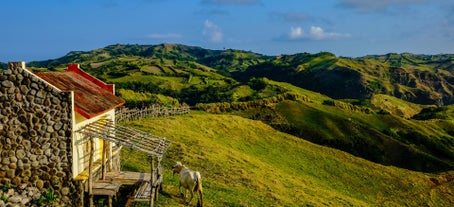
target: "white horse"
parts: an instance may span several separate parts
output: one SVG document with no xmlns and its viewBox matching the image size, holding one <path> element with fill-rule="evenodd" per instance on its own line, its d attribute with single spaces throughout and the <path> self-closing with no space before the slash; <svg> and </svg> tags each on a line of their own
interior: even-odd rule
<svg viewBox="0 0 454 207">
<path fill-rule="evenodd" d="M 199 199 L 197 203 L 197 205 L 203 207 L 202 183 L 201 174 L 197 171 L 193 171 L 184 166 L 181 162 L 177 162 L 173 167 L 173 176 L 175 173 L 179 173 L 179 191 L 183 196 L 185 202 L 186 200 L 186 196 L 181 191 L 181 187 L 185 187 L 185 194 L 188 189 L 190 192 L 191 196 L 189 200 L 186 204 L 190 203 L 193 197 L 193 192 L 198 192 L 199 194 Z"/>
</svg>

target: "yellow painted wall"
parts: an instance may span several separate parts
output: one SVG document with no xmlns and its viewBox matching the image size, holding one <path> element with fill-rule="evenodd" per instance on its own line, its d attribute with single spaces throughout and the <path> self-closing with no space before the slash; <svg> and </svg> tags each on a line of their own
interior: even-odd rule
<svg viewBox="0 0 454 207">
<path fill-rule="evenodd" d="M 110 119 L 115 121 L 115 110 L 112 110 L 91 119 L 87 119 L 81 115 L 75 112 L 73 120 L 73 138 L 72 142 L 73 146 L 73 164 L 72 168 L 74 173 L 73 174 L 74 178 L 82 172 L 88 167 L 89 150 L 89 139 L 82 134 L 76 132 L 81 128 L 91 123 L 104 119 Z M 93 160 L 96 161 L 102 158 L 103 140 L 95 138 L 94 141 L 94 148 L 95 152 L 94 155 Z M 112 150 L 111 148 L 107 150 Z"/>
</svg>

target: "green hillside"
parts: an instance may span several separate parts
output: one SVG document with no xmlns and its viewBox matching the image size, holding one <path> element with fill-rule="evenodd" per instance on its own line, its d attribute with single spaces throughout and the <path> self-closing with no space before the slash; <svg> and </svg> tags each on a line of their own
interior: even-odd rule
<svg viewBox="0 0 454 207">
<path fill-rule="evenodd" d="M 165 91 L 166 95 L 175 97 L 184 89 L 192 86 L 199 89 L 213 85 L 225 91 L 233 89 L 229 86 L 242 82 L 246 82 L 253 77 L 266 77 L 273 80 L 291 83 L 297 86 L 325 94 L 333 98 L 340 99 L 352 98 L 357 99 L 369 99 L 375 94 L 387 94 L 408 101 L 421 104 L 431 104 L 442 105 L 454 103 L 454 55 L 417 55 L 408 53 L 379 55 L 356 58 L 337 57 L 331 53 L 323 52 L 315 54 L 303 53 L 290 55 L 268 56 L 246 51 L 236 50 L 211 50 L 197 47 L 174 44 L 146 45 L 124 45 L 118 44 L 90 51 L 83 51 L 71 52 L 60 58 L 52 60 L 30 62 L 29 66 L 54 70 L 63 70 L 67 64 L 72 62 L 81 64 L 84 69 L 102 79 L 114 83 L 127 83 L 137 79 L 136 83 L 144 84 L 153 83 L 153 87 Z M 160 83 L 170 81 L 176 83 L 170 86 Z M 189 101 L 181 96 L 180 100 Z"/>
<path fill-rule="evenodd" d="M 164 159 L 164 191 L 159 198 L 157 206 L 183 206 L 182 199 L 178 196 L 178 187 L 177 176 L 172 177 L 171 166 L 177 161 L 181 161 L 190 168 L 202 172 L 205 206 L 450 206 L 454 205 L 454 171 L 437 174 L 422 173 L 376 164 L 341 151 L 317 145 L 296 137 L 279 132 L 261 122 L 230 115 L 215 115 L 193 112 L 184 116 L 147 119 L 127 123 L 127 125 L 159 135 L 167 137 L 172 143 Z M 136 152 L 125 149 L 123 153 L 123 168 L 148 171 L 146 156 L 143 156 Z"/>
<path fill-rule="evenodd" d="M 254 101 L 242 102 L 207 104 L 197 104 L 197 108 L 208 112 L 221 113 L 230 113 L 248 118 L 262 121 L 279 130 L 319 144 L 343 150 L 352 154 L 378 163 L 396 166 L 419 171 L 436 172 L 454 169 L 454 144 L 452 114 L 452 107 L 423 106 L 385 95 L 376 95 L 370 100 L 335 100 L 321 94 L 299 88 L 287 83 L 264 80 L 268 87 L 273 86 L 285 91 L 284 95 L 279 95 Z"/>
<path fill-rule="evenodd" d="M 454 169 L 454 139 L 453 104 L 453 55 L 434 55 L 390 54 L 357 58 L 338 57 L 328 52 L 314 54 L 304 53 L 290 55 L 266 56 L 250 52 L 237 50 L 212 50 L 176 44 L 144 45 L 122 45 L 118 44 L 90 51 L 71 52 L 58 59 L 34 62 L 27 65 L 34 70 L 63 70 L 69 62 L 79 63 L 84 70 L 107 82 L 116 84 L 116 93 L 126 100 L 126 107 L 145 107 L 152 104 L 171 105 L 187 104 L 195 108 L 215 113 L 230 113 L 248 118 L 262 121 L 279 130 L 319 144 L 343 150 L 352 154 L 381 164 L 392 165 L 418 171 L 436 172 Z"/>
<path fill-rule="evenodd" d="M 324 52 L 316 54 L 305 53 L 292 55 L 278 56 L 272 60 L 252 66 L 243 72 L 235 73 L 235 78 L 245 80 L 251 77 L 266 77 L 274 80 L 291 83 L 304 88 L 322 93 L 334 98 L 354 98 L 358 99 L 370 98 L 375 94 L 388 94 L 409 101 L 422 104 L 434 104 L 441 105 L 454 103 L 453 93 L 454 87 L 454 55 L 435 55 L 389 54 L 381 56 L 369 56 L 358 58 L 352 58 L 336 57 L 332 54 Z"/>
</svg>

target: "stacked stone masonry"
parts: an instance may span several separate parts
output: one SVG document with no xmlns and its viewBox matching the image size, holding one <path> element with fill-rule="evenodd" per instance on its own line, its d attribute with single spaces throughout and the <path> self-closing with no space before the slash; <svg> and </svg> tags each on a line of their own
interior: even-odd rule
<svg viewBox="0 0 454 207">
<path fill-rule="evenodd" d="M 16 63 L 10 63 L 9 69 L 0 73 L 0 186 L 7 185 L 35 187 L 43 192 L 50 188 L 58 198 L 58 203 L 67 206 L 79 197 L 71 170 L 72 163 L 71 134 L 72 106 L 71 102 L 72 98 L 71 92 L 62 92 L 41 80 L 28 71 L 23 69 Z"/>
</svg>

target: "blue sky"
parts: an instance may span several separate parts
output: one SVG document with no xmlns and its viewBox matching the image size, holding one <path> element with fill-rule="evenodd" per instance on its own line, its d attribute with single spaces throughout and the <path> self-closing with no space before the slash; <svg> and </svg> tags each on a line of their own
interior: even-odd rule
<svg viewBox="0 0 454 207">
<path fill-rule="evenodd" d="M 328 51 L 340 56 L 356 57 L 372 54 L 398 53 L 407 52 L 422 54 L 454 53 L 454 1 L 450 0 L 38 0 L 16 0 L 12 1 L 2 1 L 0 9 L 0 61 L 4 62 L 21 60 L 25 61 L 42 60 L 58 58 L 71 51 L 87 51 L 113 44 L 147 44 L 176 43 L 213 49 L 221 49 L 228 48 L 246 50 L 268 55 L 289 54 L 304 52 L 316 53 L 322 51 Z"/>
</svg>

